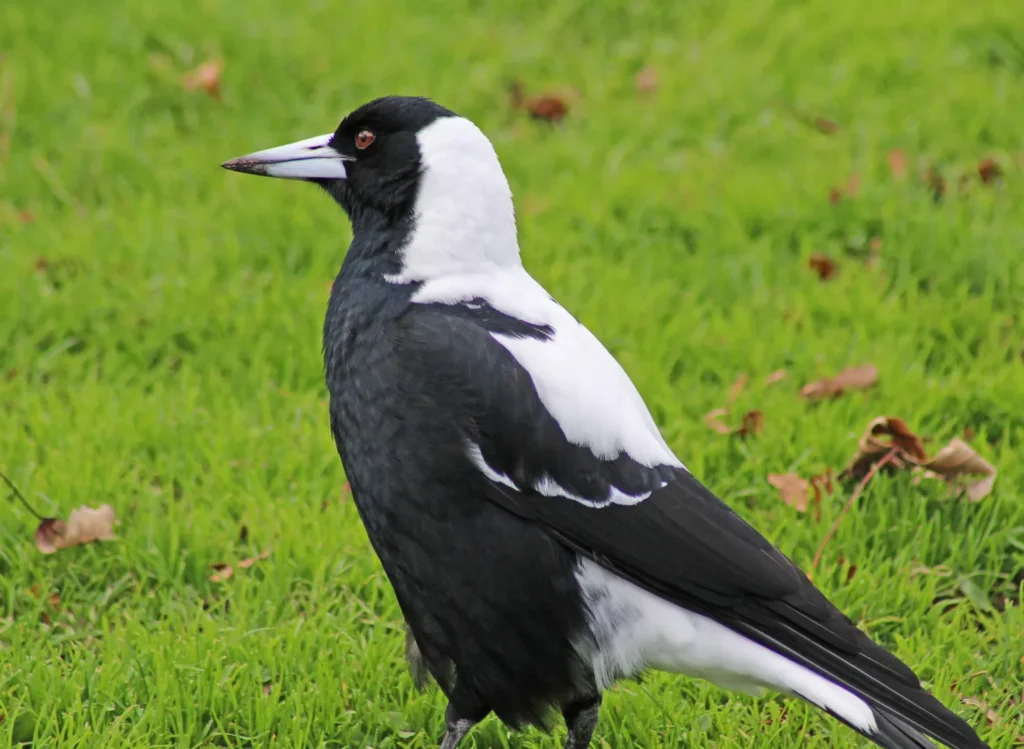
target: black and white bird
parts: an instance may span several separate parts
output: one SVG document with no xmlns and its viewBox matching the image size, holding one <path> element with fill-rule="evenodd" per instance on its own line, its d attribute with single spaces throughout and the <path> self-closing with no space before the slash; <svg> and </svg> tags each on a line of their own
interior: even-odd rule
<svg viewBox="0 0 1024 749">
<path fill-rule="evenodd" d="M 666 444 L 633 382 L 597 338 L 535 281 L 522 266 L 510 188 L 491 142 L 472 122 L 425 98 L 386 96 L 348 114 L 334 132 L 227 161 L 228 170 L 315 182 L 340 204 L 351 220 L 354 236 L 332 290 L 324 327 L 324 360 L 332 430 L 356 505 L 427 667 L 449 700 L 442 749 L 453 749 L 473 726 L 492 712 L 511 727 L 543 723 L 551 708 L 565 715 L 570 749 L 588 747 L 605 687 L 650 668 L 705 678 L 727 688 L 755 692 L 767 688 L 805 699 L 886 749 L 932 748 L 928 736 L 957 749 L 986 747 L 969 725 L 924 690 L 911 668 L 866 636 L 817 590 L 799 568 L 694 477 Z"/>
</svg>

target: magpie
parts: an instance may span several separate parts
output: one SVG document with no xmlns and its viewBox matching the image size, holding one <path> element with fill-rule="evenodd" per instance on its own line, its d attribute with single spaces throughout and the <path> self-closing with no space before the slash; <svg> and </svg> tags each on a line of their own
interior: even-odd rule
<svg viewBox="0 0 1024 749">
<path fill-rule="evenodd" d="M 956 749 L 987 747 L 971 727 L 926 691 L 910 667 L 864 634 L 819 591 L 798 567 L 693 476 L 669 448 L 631 379 L 596 337 L 529 275 L 521 262 L 511 191 L 492 144 L 475 124 L 426 98 L 391 96 L 370 101 L 345 117 L 333 132 L 229 160 L 227 170 L 316 183 L 341 205 L 352 224 L 352 240 L 332 289 L 322 335 L 331 430 L 361 519 L 395 593 L 420 658 L 448 700 L 442 749 L 454 749 L 473 726 L 493 712 L 510 727 L 547 726 L 551 710 L 563 713 L 569 749 L 589 747 L 605 688 L 650 668 L 699 677 L 727 688 L 759 694 L 766 688 L 805 699 L 885 749 L 933 748 L 928 736 Z"/>
</svg>

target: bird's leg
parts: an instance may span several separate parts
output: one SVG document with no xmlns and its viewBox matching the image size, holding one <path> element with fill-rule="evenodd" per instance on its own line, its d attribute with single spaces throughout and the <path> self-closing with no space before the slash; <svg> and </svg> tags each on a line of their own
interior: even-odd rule
<svg viewBox="0 0 1024 749">
<path fill-rule="evenodd" d="M 445 713 L 446 732 L 441 744 L 440 749 L 455 749 L 466 735 L 478 721 L 459 716 L 451 702 L 449 702 Z"/>
<path fill-rule="evenodd" d="M 601 694 L 579 700 L 563 707 L 562 711 L 568 731 L 565 749 L 587 749 L 590 743 L 592 735 L 597 724 L 601 701 Z"/>
</svg>

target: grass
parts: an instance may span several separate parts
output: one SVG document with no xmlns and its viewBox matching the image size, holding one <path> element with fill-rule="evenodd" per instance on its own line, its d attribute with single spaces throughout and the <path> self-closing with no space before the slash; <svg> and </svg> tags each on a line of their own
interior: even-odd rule
<svg viewBox="0 0 1024 749">
<path fill-rule="evenodd" d="M 86 3 L 16 0 L 0 9 L 0 466 L 45 514 L 65 516 L 75 505 L 111 502 L 122 520 L 117 541 L 41 556 L 31 543 L 35 520 L 15 502 L 0 502 L 0 747 L 31 740 L 38 747 L 432 747 L 441 733 L 443 702 L 438 692 L 416 693 L 404 668 L 399 612 L 354 511 L 328 430 L 318 342 L 327 292 L 350 236 L 344 215 L 310 187 L 226 174 L 216 167 L 224 158 L 326 131 L 355 105 L 383 93 L 425 93 L 476 120 L 495 141 L 516 195 L 524 260 L 537 277 L 607 343 L 635 379 L 668 439 L 690 468 L 805 568 L 853 487 L 824 499 L 820 521 L 783 505 L 764 476 L 793 469 L 806 476 L 844 464 L 869 419 L 900 415 L 937 446 L 970 428 L 972 444 L 1001 470 L 992 497 L 970 506 L 902 476 L 876 478 L 830 542 L 814 580 L 854 619 L 911 664 L 941 699 L 976 724 L 994 748 L 1009 747 L 1023 730 L 1024 617 L 1020 605 L 1024 551 L 1024 319 L 1022 142 L 1024 39 L 1013 3 L 980 2 L 655 2 L 301 2 L 200 0 L 185 7 L 132 0 Z M 622 683 L 607 698 L 594 746 L 844 748 L 866 743 L 831 719 L 795 702 L 732 696 L 701 682 L 654 674 L 642 684 Z M 569 85 L 580 94 L 566 123 L 553 129 L 509 110 L 504 90 L 516 76 L 533 92 Z M 741 372 L 752 378 L 733 410 L 763 409 L 765 433 L 745 441 L 714 435 L 702 422 Z M 865 361 L 882 372 L 878 388 L 812 406 L 797 397 L 799 384 Z M 555 747 L 562 733 L 511 735 L 493 719 L 476 730 L 468 746 Z M 221 101 L 181 88 L 182 73 L 214 56 L 225 59 Z M 208 580 L 211 564 L 247 558 L 265 549 L 272 555 L 220 584 Z M 806 267 L 813 250 L 838 259 L 840 274 L 824 284 Z M 986 188 L 972 175 L 987 155 L 1002 165 L 1002 184 Z M 929 164 L 940 168 L 950 188 L 938 203 L 919 175 Z M 658 69 L 658 90 L 639 96 L 633 76 L 648 64 Z M 908 156 L 908 178 L 894 180 L 886 160 L 895 147 Z M 833 206 L 827 195 L 855 173 L 859 192 Z M 831 135 L 805 125 L 793 110 L 839 124 Z M 877 267 L 858 256 L 874 237 L 881 241 Z M 791 376 L 768 388 L 763 379 L 780 367 Z"/>
</svg>

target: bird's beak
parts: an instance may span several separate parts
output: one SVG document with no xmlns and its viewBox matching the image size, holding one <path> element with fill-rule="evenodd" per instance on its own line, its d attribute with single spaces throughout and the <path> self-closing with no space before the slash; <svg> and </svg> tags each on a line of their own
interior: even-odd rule
<svg viewBox="0 0 1024 749">
<path fill-rule="evenodd" d="M 347 174 L 344 162 L 351 159 L 332 148 L 329 143 L 334 133 L 330 133 L 289 144 L 256 152 L 224 162 L 222 166 L 227 169 L 240 172 L 289 179 L 345 179 Z"/>
</svg>

